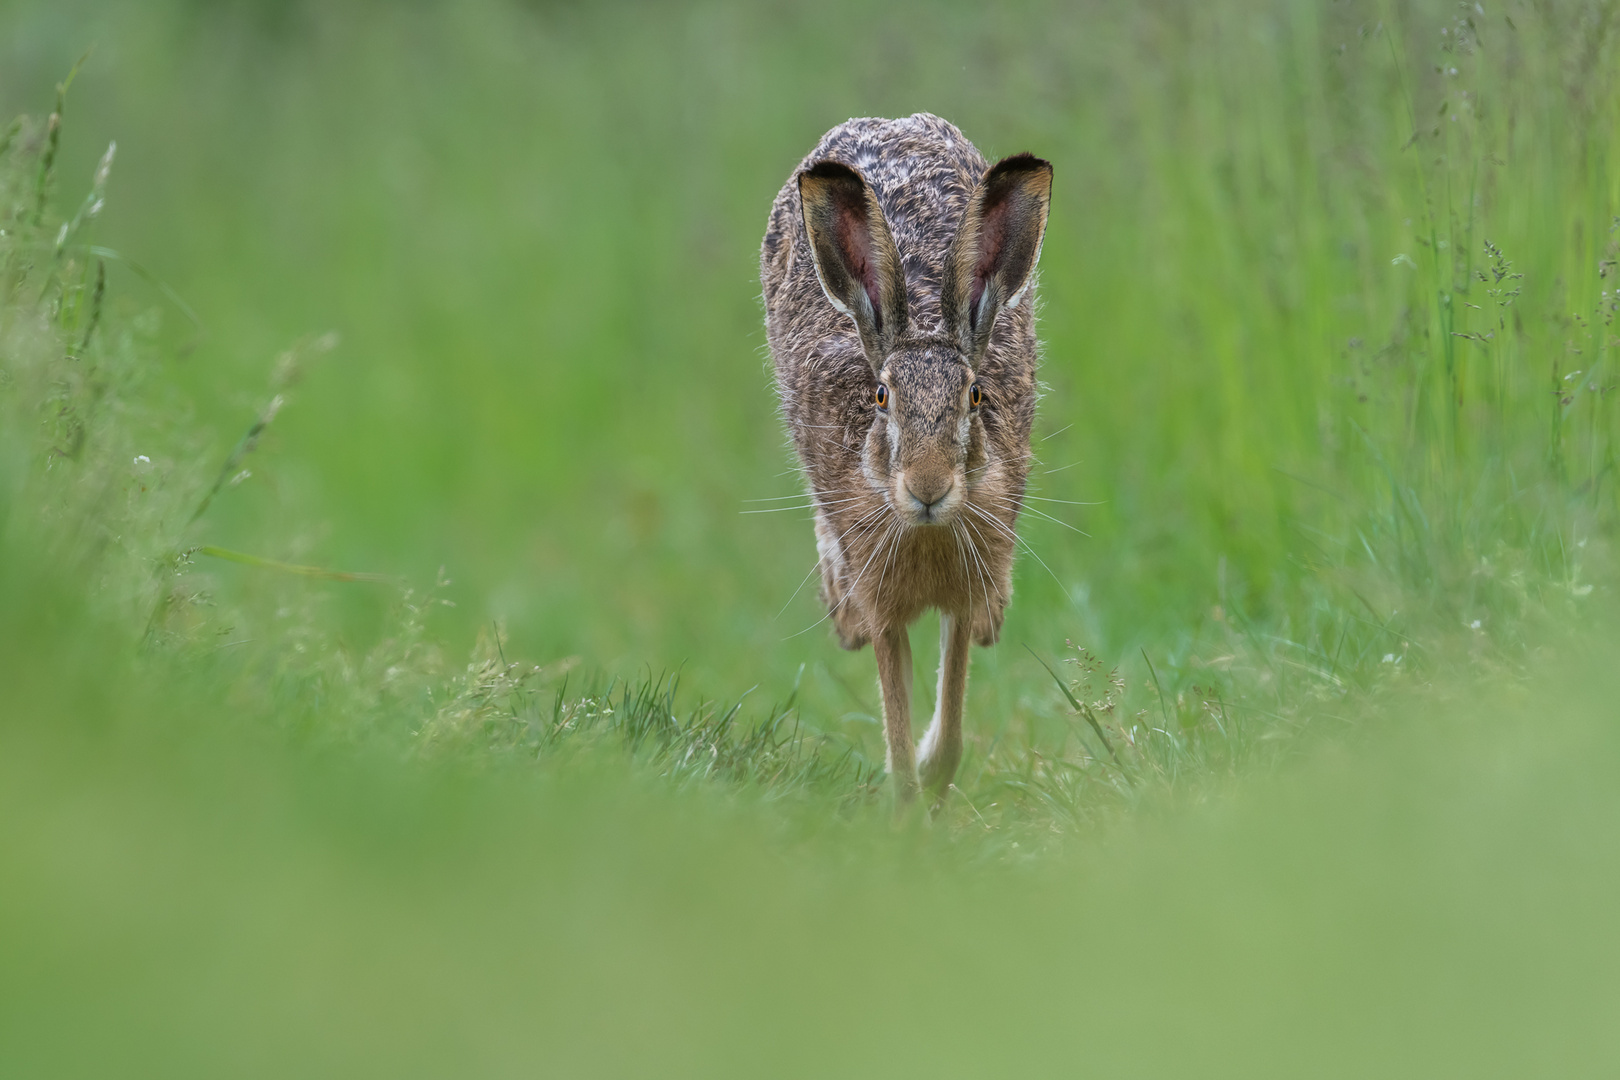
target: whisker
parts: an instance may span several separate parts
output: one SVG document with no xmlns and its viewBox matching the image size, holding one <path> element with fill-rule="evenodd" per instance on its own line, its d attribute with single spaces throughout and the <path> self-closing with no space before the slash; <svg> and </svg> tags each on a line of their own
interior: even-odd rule
<svg viewBox="0 0 1620 1080">
<path fill-rule="evenodd" d="M 956 533 L 956 523 L 952 524 L 953 533 L 957 538 L 959 549 L 965 549 L 971 558 L 971 563 L 965 563 L 979 580 L 984 598 L 984 604 L 988 622 L 993 623 L 994 617 L 989 605 L 989 592 L 990 584 L 987 567 L 972 541 Z M 970 579 L 969 602 L 971 608 L 971 596 L 972 588 Z M 998 600 L 1000 597 L 1000 590 L 998 585 L 997 590 Z"/>
<path fill-rule="evenodd" d="M 740 510 L 739 514 L 759 514 L 798 510 L 828 510 L 854 503 L 862 502 L 864 497 L 858 495 L 838 500 L 816 501 L 795 505 Z"/>
<path fill-rule="evenodd" d="M 985 558 L 972 541 L 967 541 L 967 550 L 972 554 L 985 575 L 985 614 L 990 614 L 990 568 L 985 562 Z M 978 544 L 985 544 L 985 534 L 981 533 L 971 520 L 964 515 L 962 524 L 973 530 L 978 539 Z M 996 588 L 996 599 L 1001 599 L 1001 587 L 999 584 Z"/>
<path fill-rule="evenodd" d="M 887 570 L 892 562 L 894 556 L 898 549 L 900 538 L 897 534 L 893 543 L 891 542 L 889 554 L 886 558 L 876 589 L 874 593 L 874 597 L 880 597 L 882 586 L 886 577 Z"/>
<path fill-rule="evenodd" d="M 810 579 L 820 567 L 822 561 L 818 557 L 782 608 L 773 618 L 773 622 L 779 620 L 796 598 Z"/>
<path fill-rule="evenodd" d="M 973 577 L 972 572 L 974 568 L 971 563 L 959 529 L 959 521 L 952 521 L 950 525 L 951 532 L 957 551 L 959 561 L 963 569 L 964 575 L 968 576 L 968 604 L 970 611 L 972 606 Z"/>
<path fill-rule="evenodd" d="M 1046 513 L 1035 507 L 1027 506 L 1019 507 L 1003 500 L 995 500 L 1002 508 L 1012 512 L 1020 511 L 1030 513 L 1060 525 L 1080 535 L 1090 538 L 1089 534 L 1071 524 Z"/>
<path fill-rule="evenodd" d="M 834 546 L 839 548 L 840 554 L 842 541 L 853 531 L 867 521 L 882 513 L 886 508 L 886 504 L 880 503 L 877 507 L 858 518 L 839 535 L 833 542 Z M 820 555 L 796 588 L 784 606 L 777 614 L 773 621 L 780 619 L 811 577 L 821 565 Z"/>
<path fill-rule="evenodd" d="M 778 496 L 743 499 L 742 502 L 749 503 L 775 502 L 795 498 L 857 494 L 871 489 L 863 487 L 846 487 L 819 489 L 807 485 L 807 487 L 794 493 Z"/>
<path fill-rule="evenodd" d="M 994 618 L 989 601 L 990 587 L 994 585 L 998 601 L 1005 605 L 1006 601 L 999 584 L 994 581 L 984 556 L 972 542 L 968 540 L 968 547 L 973 556 L 976 566 L 976 570 L 982 585 L 987 622 L 993 625 Z M 971 527 L 971 522 L 964 518 L 963 522 Z M 981 544 L 984 538 L 979 534 Z M 973 527 L 974 532 L 978 534 L 977 528 Z"/>
<path fill-rule="evenodd" d="M 1105 501 L 1078 501 L 1057 499 L 1025 493 L 1023 499 L 1076 506 L 1091 507 L 1105 505 Z"/>
<path fill-rule="evenodd" d="M 1050 514 L 1044 512 L 1038 508 L 1026 505 L 1022 508 L 1025 512 L 1030 513 L 1059 525 L 1085 538 L 1091 538 L 1090 534 L 1081 529 Z"/>
<path fill-rule="evenodd" d="M 897 527 L 894 523 L 890 523 L 886 531 L 854 580 L 846 590 L 843 597 L 824 615 L 814 623 L 784 640 L 788 640 L 806 633 L 820 625 L 828 619 L 853 596 L 860 580 L 864 579 L 864 574 Z"/>
<path fill-rule="evenodd" d="M 1003 533 L 1017 545 L 1022 545 L 1023 549 L 1039 562 L 1062 591 L 1066 589 L 1062 582 L 1035 550 L 1024 540 L 991 515 L 980 512 L 978 516 L 984 521 Z M 972 505 L 964 503 L 965 508 Z M 981 508 L 972 507 L 975 511 Z"/>
<path fill-rule="evenodd" d="M 802 492 L 796 495 L 741 500 L 745 503 L 783 502 L 790 499 L 805 500 L 800 505 L 757 508 L 740 511 L 742 513 L 765 513 L 793 509 L 822 508 L 829 509 L 861 501 L 873 493 L 856 489 L 841 489 L 836 491 L 818 492 Z M 838 498 L 829 497 L 834 495 L 843 496 Z"/>
<path fill-rule="evenodd" d="M 994 587 L 997 598 L 1005 604 L 1006 596 L 991 572 L 984 554 L 974 548 L 974 554 L 979 563 L 987 589 L 987 598 L 989 588 Z"/>
<path fill-rule="evenodd" d="M 859 517 L 841 532 L 834 542 L 842 552 L 841 545 L 843 540 L 864 523 L 880 515 L 887 510 L 887 503 L 879 502 L 877 506 Z"/>
</svg>

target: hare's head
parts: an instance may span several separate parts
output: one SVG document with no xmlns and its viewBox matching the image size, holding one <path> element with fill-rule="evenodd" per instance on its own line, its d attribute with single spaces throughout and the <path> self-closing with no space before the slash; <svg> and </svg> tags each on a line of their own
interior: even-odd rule
<svg viewBox="0 0 1620 1080">
<path fill-rule="evenodd" d="M 992 166 L 972 193 L 942 266 L 937 268 L 944 334 L 924 337 L 909 334 L 906 283 L 900 255 L 874 191 L 854 169 L 834 161 L 817 162 L 799 176 L 805 225 L 820 282 L 830 302 L 853 321 L 874 374 L 868 404 L 873 418 L 863 453 L 863 473 L 904 521 L 916 526 L 951 523 L 996 451 L 985 435 L 985 416 L 1003 402 L 1002 388 L 980 372 L 995 320 L 1002 308 L 1015 308 L 1025 297 L 1039 254 L 1049 206 L 1052 170 L 1047 162 L 1022 153 Z"/>
</svg>

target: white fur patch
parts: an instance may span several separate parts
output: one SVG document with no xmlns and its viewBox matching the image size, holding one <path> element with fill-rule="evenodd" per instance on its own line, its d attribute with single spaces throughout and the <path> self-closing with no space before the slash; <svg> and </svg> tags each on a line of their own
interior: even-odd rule
<svg viewBox="0 0 1620 1080">
<path fill-rule="evenodd" d="M 854 316 L 849 307 L 842 302 L 831 290 L 822 274 L 818 262 L 817 267 L 817 279 L 825 295 L 834 308 L 841 313 L 854 319 Z"/>
<path fill-rule="evenodd" d="M 827 518 L 821 513 L 817 513 L 815 525 L 816 543 L 819 559 L 833 571 L 835 576 L 842 576 L 845 565 L 843 554 Z"/>
</svg>

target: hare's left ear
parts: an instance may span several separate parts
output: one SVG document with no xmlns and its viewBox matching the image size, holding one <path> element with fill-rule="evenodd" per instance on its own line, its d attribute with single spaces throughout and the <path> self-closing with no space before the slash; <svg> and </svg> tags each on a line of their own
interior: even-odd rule
<svg viewBox="0 0 1620 1080">
<path fill-rule="evenodd" d="M 1027 153 L 1005 158 L 988 171 L 971 196 L 943 267 L 942 298 L 946 327 L 971 365 L 977 366 L 988 345 L 991 329 L 1001 308 L 1016 308 L 1028 289 L 1039 255 L 1048 216 L 1052 179 L 1052 165 Z"/>
<path fill-rule="evenodd" d="M 885 357 L 907 326 L 907 300 L 905 278 L 900 256 L 875 192 L 857 171 L 836 161 L 822 160 L 800 174 L 798 182 L 806 231 L 820 284 L 833 307 L 853 319 L 874 372 L 882 369 Z"/>
</svg>

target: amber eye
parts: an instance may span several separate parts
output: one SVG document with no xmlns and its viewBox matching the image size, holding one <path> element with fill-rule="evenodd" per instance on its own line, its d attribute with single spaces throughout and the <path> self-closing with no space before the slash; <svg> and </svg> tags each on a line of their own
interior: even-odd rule
<svg viewBox="0 0 1620 1080">
<path fill-rule="evenodd" d="M 970 389 L 969 396 L 970 406 L 974 408 L 980 407 L 983 403 L 983 393 L 979 383 L 973 383 Z"/>
<path fill-rule="evenodd" d="M 880 409 L 886 410 L 888 406 L 889 394 L 886 385 L 879 383 L 875 390 L 874 399 L 876 406 Z"/>
</svg>

